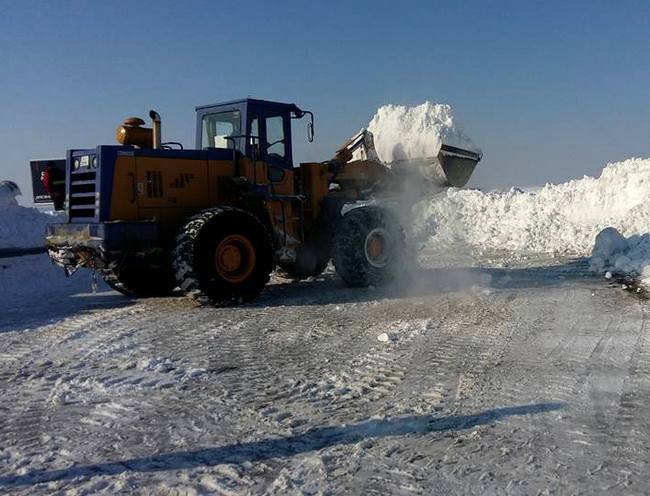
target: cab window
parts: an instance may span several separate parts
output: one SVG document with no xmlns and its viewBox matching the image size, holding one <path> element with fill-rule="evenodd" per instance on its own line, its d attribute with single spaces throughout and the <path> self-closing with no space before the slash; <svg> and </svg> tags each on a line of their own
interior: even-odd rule
<svg viewBox="0 0 650 496">
<path fill-rule="evenodd" d="M 282 116 L 275 116 L 273 117 L 267 117 L 265 121 L 266 125 L 266 147 L 267 155 L 271 160 L 276 159 L 285 159 L 285 147 L 284 120 Z"/>
<path fill-rule="evenodd" d="M 205 115 L 203 118 L 203 133 L 202 142 L 204 147 L 227 148 L 233 148 L 242 149 L 239 145 L 240 138 L 228 139 L 228 137 L 237 137 L 241 136 L 241 121 L 240 110 Z"/>
<path fill-rule="evenodd" d="M 249 138 L 249 144 L 254 145 L 259 144 L 259 120 L 258 116 L 253 116 L 251 120 Z"/>
</svg>

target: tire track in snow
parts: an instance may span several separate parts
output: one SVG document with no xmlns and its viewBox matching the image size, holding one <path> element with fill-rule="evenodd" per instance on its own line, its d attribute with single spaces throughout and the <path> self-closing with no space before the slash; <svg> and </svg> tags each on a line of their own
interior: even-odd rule
<svg viewBox="0 0 650 496">
<path fill-rule="evenodd" d="M 109 325 L 132 314 L 132 309 L 117 309 L 65 320 L 59 325 L 49 325 L 42 330 L 25 331 L 16 336 L 12 344 L 16 345 L 17 337 L 22 339 L 21 345 L 17 346 L 3 357 L 2 385 L 4 401 L 11 405 L 11 409 L 3 419 L 3 428 L 0 434 L 0 446 L 17 446 L 17 439 L 22 440 L 22 449 L 31 452 L 39 449 L 41 434 L 53 427 L 46 420 L 51 414 L 47 401 L 57 381 L 68 379 L 75 375 L 69 372 L 70 365 L 75 361 L 61 360 L 60 346 L 69 341 L 72 336 L 84 336 L 92 331 L 100 321 Z M 98 340 L 107 338 L 103 335 Z"/>
<path fill-rule="evenodd" d="M 85 419 L 86 414 L 65 407 L 78 402 L 101 401 L 101 397 L 110 398 L 126 387 L 127 391 L 140 388 L 165 387 L 166 376 L 130 368 L 122 371 L 115 362 L 116 355 L 130 355 L 138 337 L 138 330 L 150 322 L 149 307 L 144 303 L 123 311 L 107 311 L 105 316 L 86 316 L 66 322 L 60 328 L 52 327 L 45 330 L 50 340 L 50 347 L 44 347 L 39 354 L 37 346 L 33 357 L 25 361 L 16 372 L 12 372 L 5 386 L 5 399 L 12 404 L 11 412 L 5 417 L 0 443 L 18 448 L 27 456 L 32 456 L 41 449 L 41 432 L 64 430 L 65 426 Z M 62 409 L 68 412 L 62 416 L 56 414 Z M 45 336 L 39 335 L 37 341 L 45 341 Z M 18 438 L 22 440 L 20 447 L 15 443 Z M 123 346 L 118 345 L 121 340 L 128 342 Z M 25 338 L 33 337 L 30 332 Z"/>
<path fill-rule="evenodd" d="M 559 414 L 540 416 L 535 423 L 526 425 L 525 429 L 510 438 L 504 438 L 501 447 L 504 462 L 502 471 L 489 477 L 503 478 L 499 484 L 517 483 L 516 472 L 523 477 L 518 454 L 528 452 L 531 446 L 535 446 L 534 452 L 547 451 L 553 454 L 552 458 L 530 458 L 525 466 L 532 470 L 542 470 L 546 473 L 563 472 L 571 467 L 584 466 L 585 479 L 594 476 L 605 482 L 608 478 L 602 469 L 603 454 L 608 450 L 609 438 L 604 419 L 611 418 L 616 401 L 611 401 L 620 393 L 621 373 L 612 374 L 614 367 L 632 352 L 638 331 L 627 316 L 623 327 L 620 306 L 635 307 L 625 295 L 610 294 L 603 298 L 596 298 L 589 288 L 567 288 L 563 293 L 551 295 L 536 303 L 534 313 L 521 304 L 522 313 L 516 312 L 512 322 L 524 331 L 513 334 L 509 352 L 505 355 L 499 373 L 486 376 L 486 382 L 479 387 L 492 394 L 495 406 L 542 403 L 557 400 L 566 406 Z M 589 309 L 592 305 L 600 310 L 577 315 L 573 308 Z M 521 425 L 521 418 L 510 421 L 516 426 Z M 560 478 L 555 487 L 559 488 L 565 482 Z"/>
<path fill-rule="evenodd" d="M 73 439 L 80 439 L 79 449 L 93 451 L 92 444 L 101 438 L 109 445 L 119 439 L 109 440 L 111 432 L 128 430 L 135 410 L 116 403 L 96 404 L 83 402 L 76 407 L 77 398 L 88 383 L 92 394 L 103 389 L 147 374 L 118 369 L 115 363 L 116 353 L 130 355 L 134 346 L 119 346 L 123 342 L 153 348 L 150 340 L 160 329 L 151 329 L 152 316 L 160 310 L 159 303 L 148 299 L 137 314 L 132 312 L 119 319 L 84 319 L 62 329 L 54 329 L 57 338 L 50 342 L 55 345 L 44 351 L 45 355 L 24 364 L 20 374 L 13 374 L 19 382 L 13 395 L 15 399 L 11 415 L 3 420 L 3 446 L 10 445 L 28 460 L 38 460 L 40 453 L 49 450 L 57 451 L 57 445 L 43 445 L 43 433 L 55 431 L 63 443 Z M 147 411 L 158 410 L 162 419 L 174 413 L 187 416 L 196 412 L 195 405 L 179 408 L 177 403 L 162 390 L 164 397 L 154 401 L 146 394 L 155 384 L 143 384 L 145 395 L 139 394 L 137 409 Z M 61 387 L 70 387 L 73 394 L 72 403 L 67 399 L 62 403 L 48 404 L 47 400 Z M 132 431 L 130 441 L 147 446 L 146 439 L 155 433 L 148 434 L 146 429 L 142 435 Z M 60 374 L 52 373 L 42 374 L 42 363 L 50 363 L 49 368 L 60 366 L 64 371 Z M 125 395 L 114 389 L 107 397 L 119 401 Z M 133 396 L 133 390 L 127 390 L 126 399 Z M 40 381 L 39 388 L 29 384 L 35 381 Z M 213 480 L 209 486 L 219 485 L 218 480 Z M 55 366 L 48 358 L 57 360 Z M 30 386 L 28 394 L 22 389 Z M 223 486 L 233 488 L 231 482 Z"/>
<path fill-rule="evenodd" d="M 366 319 L 359 321 L 357 316 L 342 331 L 346 333 L 346 340 L 336 339 L 336 346 L 326 346 L 326 355 L 317 352 L 312 354 L 305 361 L 303 353 L 300 357 L 298 371 L 304 374 L 305 380 L 293 384 L 279 383 L 271 388 L 268 400 L 270 404 L 270 414 L 278 411 L 277 404 L 284 405 L 280 410 L 299 410 L 306 419 L 292 419 L 293 425 L 312 423 L 320 418 L 324 422 L 330 423 L 339 420 L 345 422 L 368 418 L 400 383 L 405 372 L 404 360 L 410 352 L 408 345 L 412 324 L 404 326 L 399 320 L 385 322 L 368 328 Z M 386 350 L 386 346 L 377 342 L 376 335 L 386 330 L 386 326 L 392 328 L 402 326 L 400 342 Z M 415 327 L 421 325 L 416 322 Z"/>
<path fill-rule="evenodd" d="M 454 309 L 462 316 L 448 323 L 443 323 L 422 347 L 421 352 L 414 360 L 414 366 L 409 370 L 414 382 L 404 384 L 405 391 L 412 391 L 413 396 L 419 396 L 424 400 L 419 407 L 425 412 L 457 409 L 455 402 L 465 402 L 481 392 L 473 389 L 488 368 L 497 364 L 505 349 L 504 345 L 512 332 L 508 325 L 508 320 L 512 314 L 511 303 L 500 295 L 476 300 L 471 307 Z"/>
<path fill-rule="evenodd" d="M 648 320 L 648 302 L 639 302 L 640 316 L 638 324 L 640 329 L 632 351 L 629 354 L 625 369 L 627 374 L 617 390 L 618 401 L 616 415 L 613 421 L 606 424 L 609 441 L 606 460 L 600 466 L 605 470 L 612 473 L 612 482 L 605 488 L 609 490 L 632 490 L 645 491 L 647 487 L 647 476 L 650 465 L 650 459 L 647 453 L 647 448 L 650 443 L 650 421 L 647 416 L 650 409 L 650 400 L 647 395 L 650 390 L 650 326 Z M 620 464 L 620 460 L 625 460 L 625 468 L 610 471 L 609 466 Z"/>
<path fill-rule="evenodd" d="M 404 379 L 388 402 L 389 407 L 381 413 L 389 415 L 409 414 L 438 415 L 444 416 L 456 412 L 467 412 L 460 405 L 477 392 L 473 390 L 476 377 L 492 366 L 509 336 L 505 329 L 510 313 L 510 302 L 502 296 L 486 298 L 478 297 L 466 308 L 459 304 L 448 305 L 447 313 L 428 323 L 427 329 L 413 347 L 415 352 L 409 359 L 410 366 Z M 427 485 L 442 435 L 435 433 L 408 440 L 408 445 L 401 438 L 360 443 L 359 454 L 363 466 L 373 467 L 351 483 L 339 480 L 334 484 L 344 486 L 346 491 L 367 494 L 427 494 L 431 486 Z M 343 475 L 349 457 L 340 457 L 336 464 Z"/>
<path fill-rule="evenodd" d="M 366 351 L 367 341 L 363 339 L 365 319 L 346 314 L 345 310 L 335 310 L 335 315 L 327 321 L 321 316 L 328 311 L 316 307 L 307 311 L 319 317 L 309 319 L 307 314 L 305 325 L 286 318 L 281 319 L 256 309 L 247 309 L 236 311 L 247 324 L 217 323 L 212 320 L 193 325 L 194 329 L 178 329 L 176 348 L 201 351 L 190 355 L 197 360 L 210 361 L 209 370 L 218 370 L 223 367 L 236 367 L 232 374 L 220 374 L 216 381 L 224 380 L 223 395 L 233 401 L 243 404 L 260 413 L 263 419 L 294 428 L 305 422 L 294 413 L 305 410 L 306 415 L 319 407 L 315 394 L 323 377 L 330 376 L 347 361 L 354 360 L 354 350 Z M 382 394 L 381 390 L 389 387 L 394 378 L 385 371 L 374 372 L 385 360 L 380 357 L 362 358 L 351 367 L 364 378 L 359 379 L 359 389 L 366 388 Z M 220 326 L 218 339 L 211 342 L 215 325 Z M 203 342 L 203 346 L 197 346 L 197 341 Z"/>
<path fill-rule="evenodd" d="M 94 310 L 87 314 L 77 315 L 66 318 L 60 321 L 32 329 L 1 333 L 6 344 L 3 351 L 0 351 L 0 360 L 4 366 L 12 364 L 10 362 L 22 361 L 27 358 L 39 354 L 55 345 L 59 339 L 67 339 L 72 334 L 82 332 L 100 323 L 104 324 L 112 322 L 121 318 L 127 317 L 138 310 L 138 306 L 129 306 L 112 309 Z M 3 371 L 3 375 L 8 372 Z"/>
</svg>

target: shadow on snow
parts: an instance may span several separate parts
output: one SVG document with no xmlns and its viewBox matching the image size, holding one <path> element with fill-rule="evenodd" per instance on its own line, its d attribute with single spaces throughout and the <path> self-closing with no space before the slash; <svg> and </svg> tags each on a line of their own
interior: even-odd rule
<svg viewBox="0 0 650 496">
<path fill-rule="evenodd" d="M 174 452 L 144 457 L 78 466 L 59 470 L 36 470 L 23 475 L 12 475 L 0 477 L 0 486 L 18 486 L 97 476 L 114 475 L 129 472 L 138 472 L 142 473 L 184 469 L 225 464 L 239 464 L 245 462 L 253 462 L 274 458 L 287 458 L 298 454 L 319 450 L 333 446 L 353 444 L 365 439 L 409 435 L 425 435 L 431 432 L 468 429 L 481 425 L 489 424 L 507 417 L 538 414 L 559 410 L 564 407 L 564 403 L 542 403 L 536 404 L 498 408 L 470 415 L 455 415 L 443 417 L 435 417 L 431 415 L 416 415 L 383 420 L 370 420 L 351 425 L 315 428 L 293 436 L 281 438 L 275 438 L 190 451 Z"/>
<path fill-rule="evenodd" d="M 101 291 L 95 294 L 80 295 L 76 294 L 53 294 L 22 301 L 15 301 L 5 307 L 0 304 L 0 333 L 17 330 L 29 330 L 56 323 L 70 317 L 78 317 L 96 310 L 105 309 L 113 309 L 132 305 L 137 301 L 131 300 L 116 292 Z"/>
</svg>

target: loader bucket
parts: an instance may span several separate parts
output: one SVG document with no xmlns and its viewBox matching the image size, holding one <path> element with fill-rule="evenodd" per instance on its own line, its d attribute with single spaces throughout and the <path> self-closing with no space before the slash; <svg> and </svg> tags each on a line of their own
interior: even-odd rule
<svg viewBox="0 0 650 496">
<path fill-rule="evenodd" d="M 483 154 L 448 145 L 442 144 L 440 151 L 437 157 L 446 179 L 447 185 L 460 188 L 465 186 L 469 180 L 476 166 L 482 157 Z"/>
</svg>

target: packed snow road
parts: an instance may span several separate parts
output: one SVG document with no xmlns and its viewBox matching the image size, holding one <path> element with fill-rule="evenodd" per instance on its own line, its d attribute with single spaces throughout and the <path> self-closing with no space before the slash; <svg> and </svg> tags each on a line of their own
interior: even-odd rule
<svg viewBox="0 0 650 496">
<path fill-rule="evenodd" d="M 42 255 L 0 260 L 0 340 L 0 491 L 19 494 L 117 492 L 256 494 L 522 494 L 614 492 L 631 494 L 647 492 L 650 420 L 650 338 L 646 302 L 597 278 L 580 262 L 545 260 L 507 268 L 433 268 L 419 271 L 417 279 L 384 289 L 348 289 L 334 276 L 303 283 L 274 282 L 257 302 L 237 308 L 198 307 L 184 298 L 130 300 L 104 288 L 90 294 L 86 278 L 61 280 Z"/>
</svg>

